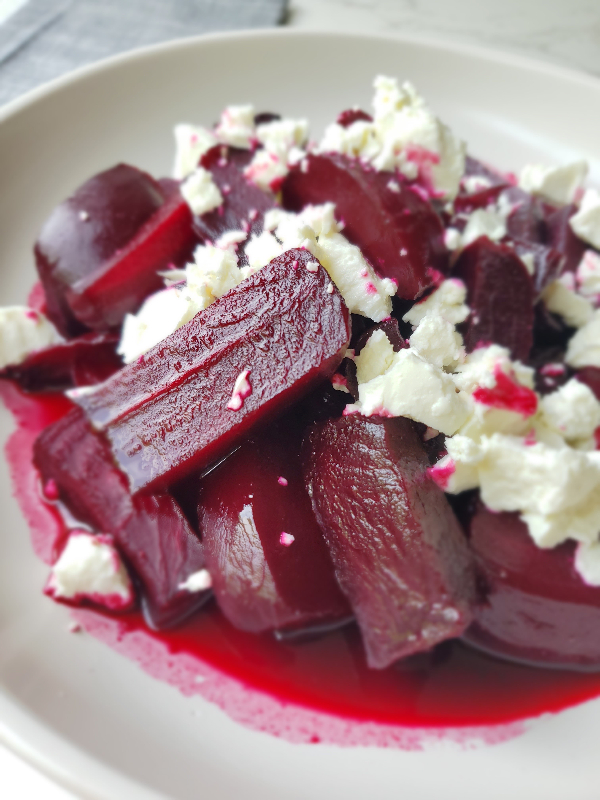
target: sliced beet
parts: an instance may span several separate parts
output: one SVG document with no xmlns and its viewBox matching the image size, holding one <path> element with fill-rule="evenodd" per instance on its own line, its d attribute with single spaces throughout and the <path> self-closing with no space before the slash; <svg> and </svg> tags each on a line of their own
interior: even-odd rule
<svg viewBox="0 0 600 800">
<path fill-rule="evenodd" d="M 373 122 L 373 117 L 366 112 L 356 108 L 352 109 L 347 109 L 341 112 L 336 119 L 336 123 L 344 128 L 349 126 L 358 121 Z"/>
<path fill-rule="evenodd" d="M 245 230 L 249 237 L 254 234 L 259 235 L 263 229 L 264 214 L 275 206 L 274 198 L 246 179 L 243 174 L 243 168 L 247 166 L 253 157 L 253 152 L 219 145 L 210 149 L 201 159 L 201 165 L 210 172 L 223 197 L 223 205 L 217 209 L 194 218 L 194 228 L 197 234 L 203 241 L 214 242 L 230 230 Z M 243 265 L 243 256 L 239 264 Z"/>
<path fill-rule="evenodd" d="M 532 346 L 534 288 L 532 279 L 523 263 L 510 247 L 492 242 L 486 237 L 481 237 L 463 250 L 453 269 L 453 275 L 463 281 L 467 288 L 467 302 L 472 312 L 464 325 L 463 334 L 467 351 L 472 351 L 481 344 L 497 343 L 508 348 L 515 359 L 526 361 Z"/>
<path fill-rule="evenodd" d="M 506 221 L 507 233 L 511 238 L 535 244 L 543 244 L 546 240 L 546 232 L 542 201 L 517 187 L 513 186 L 505 192 L 505 196 L 513 204 L 513 208 Z"/>
<path fill-rule="evenodd" d="M 292 416 L 288 415 L 283 420 L 243 443 L 239 449 L 201 482 L 198 515 L 205 555 L 219 607 L 235 627 L 252 632 L 285 628 L 306 629 L 347 619 L 352 613 L 337 583 L 328 550 L 313 513 L 309 496 L 304 485 L 300 460 L 300 450 L 303 428 Z"/>
<path fill-rule="evenodd" d="M 328 543 L 339 583 L 349 599 L 361 630 L 369 667 L 384 668 L 399 658 L 429 649 L 442 640 L 460 635 L 472 619 L 471 606 L 475 595 L 472 562 L 464 535 L 443 493 L 426 474 L 429 462 L 412 422 L 402 418 L 384 419 L 354 415 L 320 424 L 314 428 L 305 443 L 305 473 L 317 518 Z"/>
<path fill-rule="evenodd" d="M 76 407 L 63 418 L 43 431 L 34 445 L 34 461 L 41 474 L 43 488 L 52 480 L 53 499 L 60 499 L 75 518 L 99 532 L 111 534 L 140 583 L 147 619 L 152 626 L 158 628 L 173 625 L 199 608 L 207 598 L 207 592 L 193 593 L 179 587 L 190 575 L 205 567 L 201 542 L 190 526 L 175 500 L 169 494 L 134 496 L 130 494 L 125 476 L 114 464 L 109 445 L 102 436 L 92 431 L 85 414 Z"/>
<path fill-rule="evenodd" d="M 85 393 L 73 399 L 85 410 L 95 426 L 106 431 L 117 463 L 128 476 L 133 491 L 170 485 L 192 471 L 205 467 L 231 451 L 249 432 L 250 428 L 271 418 L 332 375 L 343 358 L 350 336 L 350 316 L 337 289 L 328 294 L 329 277 L 307 250 L 289 250 L 205 309 L 138 360 L 124 369 L 92 393 Z M 235 385 L 245 383 L 245 391 Z"/>
<path fill-rule="evenodd" d="M 532 257 L 534 270 L 533 279 L 535 293 L 538 297 L 548 284 L 557 279 L 564 270 L 566 259 L 560 252 L 547 245 L 522 241 L 523 240 L 514 240 L 514 250 L 519 257 L 528 256 Z"/>
<path fill-rule="evenodd" d="M 444 229 L 440 218 L 429 203 L 409 187 L 403 177 L 390 172 L 377 172 L 362 165 L 358 160 L 334 154 L 310 155 L 291 169 L 282 186 L 283 207 L 297 212 L 309 204 L 320 204 L 330 201 L 335 203 L 336 218 L 344 223 L 343 233 L 353 244 L 357 245 L 379 275 L 393 279 L 398 284 L 398 296 L 413 300 L 434 283 L 434 270 L 443 273 L 448 270 L 448 255 L 444 242 Z"/>
<path fill-rule="evenodd" d="M 587 586 L 574 569 L 575 543 L 569 542 L 552 549 L 540 549 L 530 538 L 527 527 L 516 514 L 490 512 L 480 502 L 470 524 L 470 542 L 480 574 L 487 587 L 487 601 L 476 609 L 474 621 L 464 637 L 466 641 L 500 657 L 524 661 L 540 666 L 562 666 L 572 668 L 600 668 L 600 587 Z"/>
<path fill-rule="evenodd" d="M 26 391 L 33 392 L 66 389 L 75 386 L 86 386 L 100 383 L 112 375 L 123 366 L 121 359 L 115 351 L 119 340 L 116 335 L 108 333 L 88 333 L 33 353 L 21 364 L 7 367 L 0 372 L 0 376 L 14 380 Z"/>
<path fill-rule="evenodd" d="M 516 179 L 502 173 L 479 160 L 467 155 L 465 161 L 465 175 L 482 177 L 489 181 L 492 186 L 496 186 L 515 183 Z"/>
<path fill-rule="evenodd" d="M 577 209 L 576 205 L 568 205 L 561 208 L 549 211 L 546 216 L 547 243 L 560 253 L 565 256 L 564 271 L 575 272 L 585 252 L 587 245 L 575 235 L 569 223 L 570 218 L 576 213 Z"/>
</svg>

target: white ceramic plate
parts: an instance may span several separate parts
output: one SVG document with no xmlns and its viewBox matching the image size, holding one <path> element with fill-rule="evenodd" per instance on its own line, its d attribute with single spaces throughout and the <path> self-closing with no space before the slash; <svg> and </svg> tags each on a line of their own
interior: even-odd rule
<svg viewBox="0 0 600 800">
<path fill-rule="evenodd" d="M 70 789 L 87 798 L 142 800 L 160 798 L 228 800 L 241 797 L 271 800 L 387 798 L 486 800 L 501 798 L 597 798 L 597 753 L 600 736 L 600 701 L 536 721 L 525 734 L 500 744 L 467 749 L 442 743 L 426 745 L 423 751 L 296 745 L 244 728 L 198 697 L 185 698 L 174 689 L 147 676 L 139 667 L 90 637 L 68 634 L 68 612 L 40 596 L 47 570 L 32 555 L 26 527 L 10 491 L 6 466 L 1 462 L 0 483 L 3 530 L 0 540 L 0 739 Z M 563 161 L 574 156 L 590 159 L 594 181 L 600 181 L 600 81 L 575 73 L 474 49 L 445 47 L 421 41 L 281 31 L 206 37 L 152 48 L 106 62 L 42 88 L 0 111 L 0 235 L 1 303 L 23 302 L 34 277 L 30 246 L 49 209 L 93 173 L 123 159 L 157 174 L 169 173 L 173 151 L 171 129 L 177 120 L 211 124 L 224 104 L 251 101 L 258 107 L 310 118 L 316 135 L 337 111 L 356 103 L 368 108 L 372 77 L 379 72 L 411 79 L 443 119 L 470 144 L 471 152 L 501 167 L 516 170 L 529 160 Z M 7 412 L 2 412 L 0 432 L 4 438 L 12 426 Z"/>
</svg>

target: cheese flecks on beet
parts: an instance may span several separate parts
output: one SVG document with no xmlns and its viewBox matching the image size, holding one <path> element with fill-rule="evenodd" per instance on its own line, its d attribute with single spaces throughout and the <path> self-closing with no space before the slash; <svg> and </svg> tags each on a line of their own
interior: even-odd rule
<svg viewBox="0 0 600 800">
<path fill-rule="evenodd" d="M 244 400 L 252 393 L 252 388 L 248 378 L 250 374 L 250 370 L 245 368 L 238 376 L 235 382 L 231 398 L 227 405 L 228 410 L 238 411 L 242 407 Z"/>
<path fill-rule="evenodd" d="M 211 588 L 212 584 L 211 575 L 207 569 L 202 569 L 193 573 L 183 582 L 179 585 L 179 589 L 194 593 L 205 591 Z"/>
<path fill-rule="evenodd" d="M 307 153 L 302 149 L 308 136 L 308 120 L 280 119 L 257 126 L 256 137 L 263 147 L 257 150 L 252 160 L 244 171 L 246 178 L 264 190 L 277 191 L 281 182 L 289 171 L 290 166 L 302 160 Z"/>
<path fill-rule="evenodd" d="M 563 204 L 573 203 L 577 199 L 589 170 L 588 163 L 584 159 L 564 165 L 551 167 L 538 164 L 528 164 L 522 170 L 519 176 L 519 187 L 525 191 L 556 203 Z"/>
<path fill-rule="evenodd" d="M 30 308 L 21 306 L 9 306 L 0 308 L 0 368 L 21 363 L 32 353 L 63 341 L 53 324 L 42 313 Z"/>
<path fill-rule="evenodd" d="M 465 144 L 454 136 L 448 127 L 433 114 L 411 83 L 405 82 L 400 87 L 396 79 L 378 75 L 374 82 L 375 94 L 373 102 L 374 120 L 370 122 L 363 120 L 356 121 L 346 127 L 336 124 L 329 125 L 319 146 L 319 152 L 338 152 L 351 157 L 358 157 L 380 171 L 391 171 L 397 169 L 410 180 L 418 180 L 420 184 L 431 196 L 452 199 L 456 196 L 465 167 Z"/>
<path fill-rule="evenodd" d="M 198 166 L 201 156 L 217 143 L 217 139 L 213 132 L 205 128 L 186 124 L 178 124 L 174 129 L 176 148 L 175 161 L 173 171 L 173 177 L 178 180 L 182 180 L 195 171 Z"/>
<path fill-rule="evenodd" d="M 123 609 L 131 606 L 134 596 L 131 581 L 111 538 L 105 535 L 93 535 L 87 532 L 75 530 L 71 532 L 66 545 L 52 569 L 45 591 L 56 599 L 77 600 L 85 599 L 113 610 Z"/>
<path fill-rule="evenodd" d="M 213 210 L 223 204 L 223 198 L 219 189 L 213 180 L 211 173 L 202 167 L 197 167 L 183 182 L 180 187 L 181 194 L 188 204 L 193 214 L 197 215 L 201 215 Z"/>
</svg>

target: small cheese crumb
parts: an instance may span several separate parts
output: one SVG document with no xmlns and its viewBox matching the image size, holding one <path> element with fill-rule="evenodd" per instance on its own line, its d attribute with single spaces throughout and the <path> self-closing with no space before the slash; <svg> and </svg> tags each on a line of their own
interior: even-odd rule
<svg viewBox="0 0 600 800">
<path fill-rule="evenodd" d="M 576 275 L 576 280 L 579 293 L 597 304 L 600 297 L 600 254 L 592 250 L 587 250 L 577 268 Z"/>
<path fill-rule="evenodd" d="M 217 139 L 213 133 L 205 128 L 184 124 L 179 124 L 174 129 L 176 148 L 175 162 L 173 170 L 173 177 L 178 180 L 182 180 L 195 171 L 202 156 L 212 147 L 217 144 Z"/>
<path fill-rule="evenodd" d="M 295 537 L 293 535 L 286 532 L 281 532 L 280 538 L 279 540 L 281 545 L 288 547 L 295 541 Z"/>
<path fill-rule="evenodd" d="M 569 220 L 570 225 L 574 233 L 581 239 L 596 248 L 600 250 L 600 191 L 589 187 L 584 194 L 579 210 Z"/>
<path fill-rule="evenodd" d="M 586 440 L 593 436 L 595 430 L 600 424 L 600 403 L 588 386 L 573 378 L 556 391 L 545 396 L 541 401 L 541 409 L 545 423 L 551 428 L 559 432 L 567 441 L 572 443 L 578 440 Z"/>
<path fill-rule="evenodd" d="M 284 487 L 288 487 L 288 483 L 287 479 L 282 476 L 281 476 L 279 477 L 278 478 L 278 484 Z"/>
<path fill-rule="evenodd" d="M 178 589 L 192 593 L 196 593 L 210 589 L 212 585 L 211 575 L 207 569 L 200 569 L 200 570 L 188 576 L 188 578 L 183 582 L 179 584 Z"/>
<path fill-rule="evenodd" d="M 250 373 L 250 369 L 246 369 L 240 372 L 235 382 L 231 398 L 227 405 L 227 408 L 234 411 L 238 411 L 242 408 L 244 400 L 252 393 L 252 388 L 248 380 Z"/>
<path fill-rule="evenodd" d="M 64 341 L 49 320 L 41 313 L 29 308 L 20 306 L 0 307 L 0 368 L 21 363 L 32 353 Z"/>
<path fill-rule="evenodd" d="M 593 315 L 594 309 L 589 300 L 574 291 L 574 278 L 572 273 L 566 273 L 558 279 L 552 282 L 543 290 L 542 297 L 548 310 L 561 316 L 569 326 L 580 328 L 590 321 Z"/>
<path fill-rule="evenodd" d="M 207 213 L 222 205 L 223 198 L 209 171 L 201 167 L 197 167 L 186 179 L 180 186 L 180 190 L 182 195 L 188 204 L 193 214 L 200 215 Z"/>
<path fill-rule="evenodd" d="M 467 291 L 463 282 L 455 278 L 451 278 L 442 282 L 438 288 L 424 300 L 418 302 L 403 316 L 403 320 L 416 327 L 426 315 L 438 315 L 455 325 L 465 321 L 471 311 L 465 303 Z"/>
<path fill-rule="evenodd" d="M 575 333 L 568 343 L 565 359 L 566 363 L 575 368 L 581 368 L 587 366 L 592 366 L 600 368 L 600 310 L 597 310 L 589 321 Z"/>
<path fill-rule="evenodd" d="M 220 121 L 215 128 L 215 134 L 220 142 L 236 147 L 244 149 L 250 149 L 254 143 L 256 134 L 254 122 L 255 112 L 253 105 L 234 105 L 225 108 L 221 115 Z"/>
</svg>

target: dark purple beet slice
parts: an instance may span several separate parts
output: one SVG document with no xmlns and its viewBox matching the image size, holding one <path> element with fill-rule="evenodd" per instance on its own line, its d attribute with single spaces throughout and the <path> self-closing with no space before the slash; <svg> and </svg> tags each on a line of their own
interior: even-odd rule
<svg viewBox="0 0 600 800">
<path fill-rule="evenodd" d="M 192 530 L 175 500 L 169 494 L 136 496 L 130 494 L 125 476 L 114 464 L 110 448 L 103 437 L 91 431 L 88 420 L 80 409 L 73 409 L 69 414 L 43 431 L 34 445 L 34 461 L 41 474 L 43 487 L 53 480 L 53 500 L 56 494 L 75 518 L 100 532 L 111 534 L 141 584 L 146 615 L 150 624 L 158 628 L 173 625 L 199 608 L 207 598 L 207 592 L 191 593 L 178 587 L 191 575 L 205 566 L 201 542 Z"/>
<path fill-rule="evenodd" d="M 282 118 L 279 114 L 271 112 L 261 112 L 256 114 L 254 118 L 254 122 L 255 126 L 269 123 L 280 120 Z"/>
<path fill-rule="evenodd" d="M 491 242 L 487 237 L 481 237 L 463 250 L 453 269 L 453 275 L 461 279 L 467 286 L 467 302 L 472 312 L 464 325 L 463 333 L 467 350 L 472 351 L 480 344 L 496 343 L 507 347 L 511 352 L 513 358 L 526 361 L 532 346 L 533 310 L 534 292 L 532 279 L 523 263 L 508 246 Z"/>
<path fill-rule="evenodd" d="M 352 613 L 336 581 L 328 550 L 316 521 L 304 484 L 300 460 L 300 450 L 303 427 L 290 415 L 243 443 L 239 449 L 201 482 L 198 514 L 207 566 L 212 577 L 213 589 L 220 608 L 235 627 L 254 632 L 292 627 L 301 629 L 347 619 Z M 295 538 L 290 544 L 282 543 L 282 532 Z"/>
<path fill-rule="evenodd" d="M 569 219 L 577 211 L 577 207 L 573 205 L 568 205 L 550 212 L 546 214 L 547 243 L 566 257 L 564 271 L 575 272 L 587 247 L 585 243 L 574 234 L 569 223 Z"/>
<path fill-rule="evenodd" d="M 336 120 L 337 124 L 343 127 L 348 127 L 358 121 L 373 122 L 373 117 L 366 112 L 359 109 L 354 108 L 352 109 L 346 109 L 339 114 Z"/>
<path fill-rule="evenodd" d="M 513 205 L 513 209 L 506 220 L 507 234 L 514 239 L 536 244 L 546 243 L 546 232 L 542 201 L 517 187 L 513 186 L 506 191 L 506 195 Z"/>
<path fill-rule="evenodd" d="M 444 230 L 441 220 L 430 204 L 410 188 L 402 177 L 390 172 L 376 172 L 361 165 L 360 161 L 337 154 L 308 155 L 300 165 L 293 167 L 282 185 L 282 199 L 285 208 L 298 211 L 308 204 L 319 204 L 330 201 L 336 204 L 336 218 L 344 223 L 343 233 L 353 243 L 357 245 L 379 275 L 397 281 L 399 297 L 414 299 L 435 282 L 433 269 L 443 273 L 448 270 L 448 254 L 444 244 Z"/>
<path fill-rule="evenodd" d="M 474 622 L 465 635 L 465 640 L 500 657 L 530 662 L 539 666 L 563 666 L 573 668 L 600 668 L 600 588 L 586 585 L 575 571 L 573 563 L 575 544 L 566 543 L 553 549 L 539 549 L 530 538 L 526 526 L 516 514 L 492 513 L 480 503 L 470 523 L 470 543 L 475 556 L 478 569 L 487 587 L 487 601 L 476 609 Z"/>
<path fill-rule="evenodd" d="M 460 635 L 472 619 L 471 607 L 475 594 L 472 562 L 464 535 L 443 493 L 426 474 L 429 462 L 412 423 L 404 418 L 382 419 L 352 415 L 316 426 L 305 443 L 306 477 L 316 515 L 330 549 L 338 580 L 349 600 L 361 630 L 369 666 L 382 669 L 401 657 L 429 649 L 442 640 Z"/>
<path fill-rule="evenodd" d="M 558 251 L 547 245 L 528 242 L 520 240 L 514 240 L 514 249 L 518 256 L 531 255 L 533 259 L 534 270 L 533 281 L 536 296 L 539 296 L 545 287 L 560 276 L 564 269 L 566 261 L 565 257 Z"/>
<path fill-rule="evenodd" d="M 477 176 L 485 178 L 490 182 L 492 186 L 496 186 L 508 184 L 514 184 L 517 178 L 503 174 L 490 166 L 479 160 L 467 155 L 465 162 L 465 176 Z"/>
<path fill-rule="evenodd" d="M 223 146 L 214 146 L 201 158 L 201 165 L 210 172 L 223 197 L 223 205 L 215 210 L 194 218 L 194 228 L 198 236 L 204 241 L 214 242 L 225 233 L 232 230 L 246 230 L 249 236 L 262 233 L 263 228 L 264 214 L 275 206 L 274 198 L 245 179 L 243 170 L 253 158 L 253 152 L 248 150 L 240 150 Z"/>
<path fill-rule="evenodd" d="M 31 354 L 25 361 L 18 365 L 7 367 L 0 372 L 0 376 L 14 380 L 26 391 L 32 392 L 64 389 L 72 387 L 97 384 L 108 378 L 123 366 L 121 358 L 116 354 L 116 347 L 119 341 L 116 335 L 108 333 L 89 333 Z"/>
<path fill-rule="evenodd" d="M 134 363 L 125 367 L 93 393 L 87 393 L 75 398 L 97 428 L 102 428 L 110 440 L 117 463 L 128 476 L 132 490 L 170 485 L 191 471 L 204 468 L 232 450 L 256 423 L 265 422 L 332 375 L 342 359 L 350 337 L 350 315 L 337 290 L 328 294 L 329 277 L 306 250 L 287 251 L 204 310 Z M 247 370 L 251 393 L 242 392 L 234 396 L 236 383 Z"/>
</svg>

